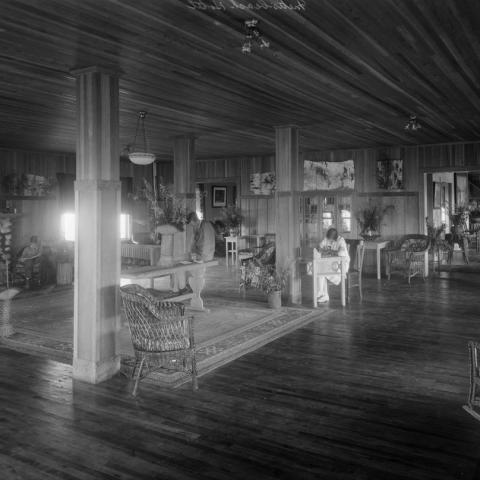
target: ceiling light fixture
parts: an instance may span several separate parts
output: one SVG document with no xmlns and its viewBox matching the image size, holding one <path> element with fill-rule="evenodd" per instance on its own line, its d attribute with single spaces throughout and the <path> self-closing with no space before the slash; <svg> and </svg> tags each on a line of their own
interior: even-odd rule
<svg viewBox="0 0 480 480">
<path fill-rule="evenodd" d="M 405 124 L 404 129 L 408 131 L 416 131 L 422 128 L 421 124 L 419 123 L 417 119 L 417 115 L 413 112 L 410 116 L 409 121 Z"/>
<path fill-rule="evenodd" d="M 155 160 L 155 154 L 149 152 L 145 127 L 145 119 L 147 112 L 145 111 L 140 111 L 138 115 L 136 130 L 134 141 L 129 150 L 128 156 L 131 162 L 137 165 L 147 165 L 152 164 Z M 144 143 L 137 143 L 137 138 L 139 138 Z"/>
<path fill-rule="evenodd" d="M 245 26 L 245 37 L 244 42 L 241 49 L 242 53 L 247 54 L 252 53 L 252 49 L 255 43 L 261 48 L 270 48 L 270 42 L 265 39 L 257 27 L 259 21 L 255 19 L 251 19 L 249 20 L 245 20 L 244 24 Z"/>
</svg>

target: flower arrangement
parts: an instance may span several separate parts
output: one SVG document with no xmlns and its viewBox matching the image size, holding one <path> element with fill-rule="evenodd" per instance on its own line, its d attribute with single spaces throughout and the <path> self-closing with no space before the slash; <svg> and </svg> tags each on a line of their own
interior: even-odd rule
<svg viewBox="0 0 480 480">
<path fill-rule="evenodd" d="M 136 200 L 145 200 L 148 206 L 150 229 L 153 236 L 158 232 L 158 228 L 166 225 L 171 226 L 173 231 L 183 231 L 187 218 L 187 210 L 183 201 L 176 197 L 176 195 L 170 191 L 169 187 L 159 184 L 156 190 L 148 180 L 143 179 L 143 187 L 133 198 Z"/>
<path fill-rule="evenodd" d="M 237 206 L 232 204 L 226 207 L 222 208 L 221 213 L 222 217 L 222 221 L 224 222 L 226 228 L 231 230 L 238 231 L 242 222 L 244 217 L 241 213 L 241 211 Z"/>
<path fill-rule="evenodd" d="M 390 205 L 383 207 L 377 205 L 367 207 L 359 211 L 356 216 L 358 222 L 361 229 L 361 236 L 367 239 L 373 239 L 380 236 L 380 228 L 383 220 L 386 215 L 392 213 L 394 210 L 394 206 Z"/>
</svg>

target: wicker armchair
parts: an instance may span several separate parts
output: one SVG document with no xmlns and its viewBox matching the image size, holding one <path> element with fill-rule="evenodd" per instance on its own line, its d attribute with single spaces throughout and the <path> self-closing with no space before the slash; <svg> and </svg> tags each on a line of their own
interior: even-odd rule
<svg viewBox="0 0 480 480">
<path fill-rule="evenodd" d="M 162 368 L 189 372 L 192 377 L 192 387 L 194 391 L 198 388 L 193 327 L 193 317 L 185 317 L 185 306 L 180 303 L 169 302 L 157 298 L 139 285 L 134 284 L 121 287 L 122 303 L 129 327 L 135 355 L 135 365 L 132 372 L 132 378 L 136 377 L 135 383 L 132 394 L 136 395 L 140 379 L 145 377 L 151 372 Z"/>
<path fill-rule="evenodd" d="M 241 260 L 240 265 L 240 272 L 241 276 L 240 289 L 254 288 L 258 288 L 260 279 L 262 275 L 262 271 L 275 265 L 276 246 L 275 242 L 270 242 L 260 248 L 259 254 L 252 257 Z"/>
<path fill-rule="evenodd" d="M 414 234 L 410 234 L 404 236 L 391 247 L 385 249 L 386 257 L 386 274 L 390 281 L 392 271 L 398 271 L 404 274 L 410 284 L 411 278 L 417 275 L 421 275 L 424 280 L 426 276 L 426 263 L 428 260 L 428 251 L 430 247 L 430 239 L 427 235 Z"/>
<path fill-rule="evenodd" d="M 462 407 L 476 419 L 480 421 L 480 414 L 479 410 L 480 406 L 480 399 L 478 391 L 480 384 L 480 374 L 478 359 L 480 346 L 477 342 L 471 341 L 468 344 L 470 367 L 470 374 L 469 378 L 470 382 L 469 387 L 469 391 L 466 404 Z"/>
</svg>

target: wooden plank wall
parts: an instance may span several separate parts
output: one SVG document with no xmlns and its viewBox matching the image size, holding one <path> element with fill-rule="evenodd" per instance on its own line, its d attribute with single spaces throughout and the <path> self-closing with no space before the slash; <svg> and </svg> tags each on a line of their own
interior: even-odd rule
<svg viewBox="0 0 480 480">
<path fill-rule="evenodd" d="M 44 244 L 52 244 L 58 241 L 60 233 L 60 224 L 61 204 L 57 194 L 53 199 L 39 199 L 15 200 L 14 205 L 20 215 L 16 218 L 13 231 L 12 246 L 14 251 L 26 244 L 32 235 L 38 235 Z M 56 173 L 75 173 L 75 154 L 36 152 L 0 149 L 0 179 L 4 179 L 6 175 L 14 173 L 18 175 L 29 174 L 39 175 L 56 180 Z M 6 193 L 1 182 L 0 192 Z"/>
<path fill-rule="evenodd" d="M 196 181 L 207 184 L 214 183 L 220 185 L 224 182 L 231 181 L 236 182 L 239 194 L 238 199 L 242 213 L 245 217 L 242 227 L 242 235 L 275 232 L 275 209 L 273 196 L 252 195 L 250 191 L 250 173 L 262 173 L 274 171 L 275 167 L 275 159 L 273 155 L 265 156 L 240 157 L 216 160 L 202 160 L 197 162 Z"/>
<path fill-rule="evenodd" d="M 38 235 L 45 245 L 53 245 L 61 241 L 61 231 L 60 218 L 65 208 L 62 204 L 58 194 L 58 190 L 54 191 L 54 199 L 41 199 L 15 200 L 15 206 L 20 216 L 16 219 L 13 234 L 13 248 L 18 249 L 27 243 L 31 235 Z M 14 173 L 20 176 L 24 174 L 31 174 L 43 176 L 55 180 L 58 173 L 75 174 L 76 168 L 75 153 L 39 152 L 5 149 L 0 149 L 0 195 L 3 187 L 2 181 L 6 175 Z M 131 162 L 121 160 L 121 176 L 134 178 L 134 188 L 141 187 L 144 176 L 151 181 L 151 167 L 144 167 L 134 166 Z"/>
<path fill-rule="evenodd" d="M 303 152 L 304 158 L 317 161 L 342 161 L 350 159 L 355 160 L 356 176 L 356 187 L 353 195 L 355 211 L 367 204 L 376 202 L 384 206 L 391 204 L 395 206 L 395 213 L 383 226 L 382 235 L 387 238 L 394 238 L 406 233 L 422 231 L 423 172 L 456 170 L 454 171 L 480 170 L 480 142 L 433 145 L 358 149 L 315 152 Z M 197 161 L 197 182 L 220 184 L 227 181 L 235 181 L 239 187 L 238 192 L 239 203 L 246 218 L 243 234 L 274 232 L 275 228 L 275 210 L 273 197 L 252 195 L 249 186 L 251 173 L 275 171 L 275 155 L 266 155 Z M 0 179 L 14 172 L 18 174 L 29 173 L 54 178 L 57 173 L 75 173 L 75 153 L 55 153 L 0 149 Z M 22 214 L 17 223 L 17 232 L 13 242 L 24 244 L 32 234 L 40 235 L 45 242 L 56 242 L 59 238 L 60 232 L 59 219 L 62 207 L 57 200 L 26 200 L 18 202 L 18 209 Z M 375 178 L 376 162 L 381 157 L 394 159 L 403 157 L 405 190 L 401 192 L 386 192 L 378 189 Z M 134 188 L 141 187 L 143 177 L 151 180 L 152 167 L 139 167 L 126 160 L 121 160 L 121 177 L 133 177 Z M 158 162 L 157 171 L 167 185 L 173 180 L 173 162 Z"/>
</svg>

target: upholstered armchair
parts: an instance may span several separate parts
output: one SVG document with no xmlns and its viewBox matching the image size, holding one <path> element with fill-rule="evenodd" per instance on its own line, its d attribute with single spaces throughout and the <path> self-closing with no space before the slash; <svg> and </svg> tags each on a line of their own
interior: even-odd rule
<svg viewBox="0 0 480 480">
<path fill-rule="evenodd" d="M 140 379 L 146 377 L 150 372 L 160 369 L 167 369 L 184 371 L 191 374 L 193 391 L 197 389 L 197 374 L 193 325 L 193 318 L 185 316 L 185 308 L 184 304 L 165 301 L 157 298 L 145 289 L 138 285 L 133 284 L 121 287 L 121 295 L 123 307 L 128 323 L 135 355 L 135 365 L 132 372 L 132 378 L 136 378 L 132 394 L 136 395 Z"/>
<path fill-rule="evenodd" d="M 386 258 L 386 271 L 389 281 L 394 270 L 402 273 L 408 280 L 409 284 L 413 276 L 421 275 L 424 280 L 426 276 L 428 257 L 428 251 L 430 247 L 430 239 L 428 236 L 419 234 L 411 234 L 403 236 L 398 242 L 396 242 L 385 250 Z"/>
</svg>

